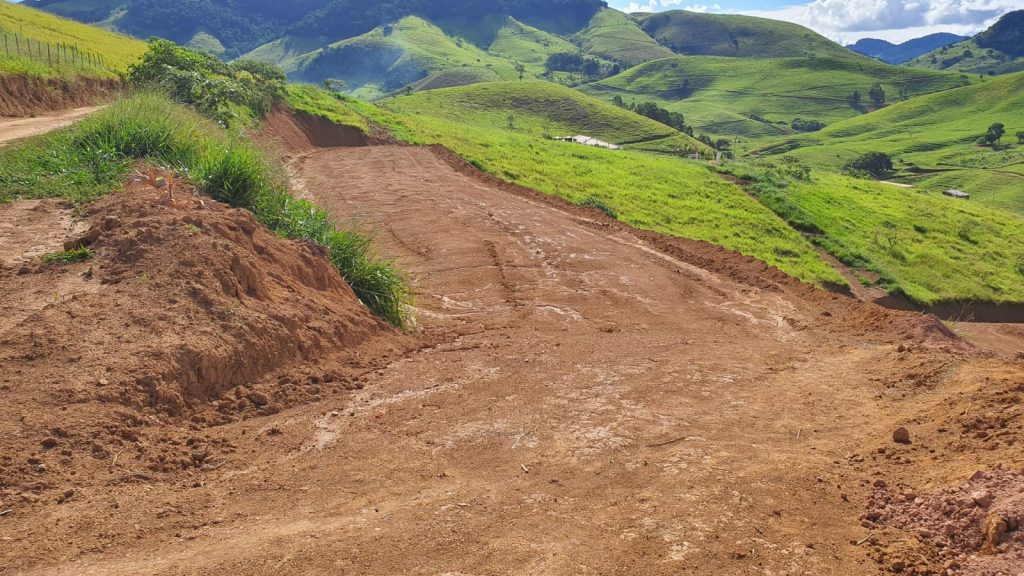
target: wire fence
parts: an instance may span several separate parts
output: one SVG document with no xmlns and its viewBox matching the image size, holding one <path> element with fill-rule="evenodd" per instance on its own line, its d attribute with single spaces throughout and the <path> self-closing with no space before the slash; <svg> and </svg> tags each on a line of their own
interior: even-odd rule
<svg viewBox="0 0 1024 576">
<path fill-rule="evenodd" d="M 108 69 L 103 55 L 96 53 L 79 49 L 78 44 L 58 43 L 50 43 L 27 37 L 21 34 L 0 30 L 0 55 L 10 59 L 24 59 L 54 67 L 93 68 Z"/>
</svg>

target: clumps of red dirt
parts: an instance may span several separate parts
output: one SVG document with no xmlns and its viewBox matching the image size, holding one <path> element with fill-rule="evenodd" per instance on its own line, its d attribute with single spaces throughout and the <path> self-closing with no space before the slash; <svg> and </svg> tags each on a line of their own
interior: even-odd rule
<svg viewBox="0 0 1024 576">
<path fill-rule="evenodd" d="M 358 128 L 338 125 L 327 119 L 303 112 L 294 111 L 278 103 L 264 119 L 262 130 L 254 137 L 266 147 L 275 148 L 286 153 L 304 153 L 320 148 L 343 147 L 355 147 L 367 145 L 371 141 Z"/>
<path fill-rule="evenodd" d="M 46 79 L 24 75 L 0 75 L 0 116 L 29 116 L 38 113 L 89 105 L 111 98 L 120 90 L 121 84 L 118 80 L 112 79 L 78 78 L 71 79 L 63 78 Z"/>
<path fill-rule="evenodd" d="M 863 519 L 869 525 L 886 526 L 900 530 L 919 547 L 902 546 L 890 551 L 880 550 L 875 552 L 876 560 L 889 566 L 893 571 L 917 574 L 933 574 L 937 571 L 964 576 L 1018 576 L 1024 568 L 1024 470 L 1006 470 L 997 468 L 990 471 L 978 471 L 965 483 L 923 494 L 891 489 L 883 482 L 878 482 Z M 916 562 L 916 556 L 929 562 Z"/>
<path fill-rule="evenodd" d="M 319 247 L 278 237 L 258 223 L 248 211 L 233 208 L 196 194 L 188 185 L 176 184 L 173 197 L 139 180 L 90 206 L 86 233 L 68 238 L 64 247 L 88 246 L 94 257 L 75 264 L 45 264 L 38 258 L 0 267 L 0 292 L 17 302 L 22 315 L 0 324 L 0 435 L 6 439 L 0 447 L 0 501 L 7 506 L 63 501 L 84 483 L 114 475 L 129 482 L 158 473 L 193 473 L 214 469 L 231 458 L 233 445 L 207 432 L 214 426 L 276 412 L 289 406 L 360 388 L 361 376 L 410 350 L 412 340 L 371 315 L 328 261 Z M 36 209 L 64 210 L 56 203 L 35 204 Z M 6 209 L 0 217 L 20 212 Z"/>
</svg>

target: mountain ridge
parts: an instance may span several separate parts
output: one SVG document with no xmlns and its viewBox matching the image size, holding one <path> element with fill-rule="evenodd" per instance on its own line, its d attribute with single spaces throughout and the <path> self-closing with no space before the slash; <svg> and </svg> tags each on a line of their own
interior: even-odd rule
<svg viewBox="0 0 1024 576">
<path fill-rule="evenodd" d="M 902 64 L 908 61 L 942 47 L 967 40 L 970 37 L 947 33 L 936 33 L 895 44 L 884 40 L 872 38 L 864 38 L 846 48 L 863 55 L 881 60 L 890 64 Z"/>
</svg>

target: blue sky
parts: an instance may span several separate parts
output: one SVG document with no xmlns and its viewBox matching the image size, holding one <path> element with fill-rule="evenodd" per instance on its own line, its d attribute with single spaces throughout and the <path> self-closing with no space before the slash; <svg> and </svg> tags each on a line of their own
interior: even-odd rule
<svg viewBox="0 0 1024 576">
<path fill-rule="evenodd" d="M 659 11 L 676 9 L 720 13 L 739 13 L 790 21 L 809 27 L 826 36 L 842 43 L 850 43 L 865 37 L 881 38 L 895 42 L 903 41 L 936 32 L 950 32 L 969 36 L 986 28 L 1002 15 L 1011 10 L 1024 9 L 1024 0 L 726 0 L 607 0 L 612 7 L 627 11 Z"/>
</svg>

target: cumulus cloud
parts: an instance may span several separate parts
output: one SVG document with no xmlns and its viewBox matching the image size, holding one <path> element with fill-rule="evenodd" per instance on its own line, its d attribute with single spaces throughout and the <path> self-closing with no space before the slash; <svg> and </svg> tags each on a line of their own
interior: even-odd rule
<svg viewBox="0 0 1024 576">
<path fill-rule="evenodd" d="M 1009 10 L 1008 1 L 999 2 L 972 0 L 933 0 L 929 1 L 915 0 L 908 1 L 892 0 L 815 0 L 806 7 L 806 23 L 812 27 L 842 32 L 860 32 L 938 26 L 945 25 L 979 26 Z"/>
<path fill-rule="evenodd" d="M 638 2 L 634 0 L 626 5 L 623 10 L 630 13 L 635 12 L 656 12 L 664 10 L 674 10 L 678 9 L 696 12 L 718 12 L 723 10 L 722 6 L 718 4 L 702 4 L 684 5 L 685 0 L 647 0 L 647 2 Z"/>
</svg>

